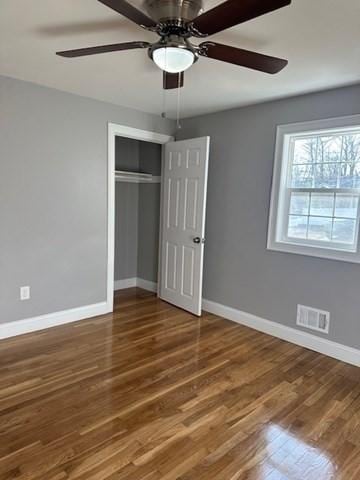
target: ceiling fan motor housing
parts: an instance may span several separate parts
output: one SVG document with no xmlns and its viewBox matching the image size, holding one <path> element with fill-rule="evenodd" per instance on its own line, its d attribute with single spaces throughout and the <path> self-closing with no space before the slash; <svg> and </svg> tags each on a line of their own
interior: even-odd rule
<svg viewBox="0 0 360 480">
<path fill-rule="evenodd" d="M 158 22 L 163 22 L 174 21 L 178 23 L 184 23 L 195 19 L 203 10 L 202 0 L 144 0 L 144 6 L 147 12 L 151 17 L 154 20 Z"/>
</svg>

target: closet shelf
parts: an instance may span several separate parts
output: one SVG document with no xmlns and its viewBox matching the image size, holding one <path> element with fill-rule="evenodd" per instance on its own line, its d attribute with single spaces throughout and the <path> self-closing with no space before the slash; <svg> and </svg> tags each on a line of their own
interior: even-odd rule
<svg viewBox="0 0 360 480">
<path fill-rule="evenodd" d="M 125 171 L 116 170 L 115 173 L 115 181 L 118 182 L 141 183 L 161 183 L 161 177 L 159 176 L 153 176 L 152 174 L 148 174 L 139 172 L 135 172 Z"/>
</svg>

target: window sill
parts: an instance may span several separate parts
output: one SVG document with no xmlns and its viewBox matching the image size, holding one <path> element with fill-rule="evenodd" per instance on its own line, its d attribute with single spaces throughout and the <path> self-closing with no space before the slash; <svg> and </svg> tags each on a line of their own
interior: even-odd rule
<svg viewBox="0 0 360 480">
<path fill-rule="evenodd" d="M 282 242 L 269 242 L 267 246 L 267 250 L 271 251 L 275 251 L 285 253 L 289 253 L 306 256 L 316 257 L 316 258 L 333 260 L 351 263 L 360 263 L 360 252 L 347 252 L 338 250 L 334 250 L 329 248 L 324 248 L 305 246 L 293 244 Z"/>
</svg>

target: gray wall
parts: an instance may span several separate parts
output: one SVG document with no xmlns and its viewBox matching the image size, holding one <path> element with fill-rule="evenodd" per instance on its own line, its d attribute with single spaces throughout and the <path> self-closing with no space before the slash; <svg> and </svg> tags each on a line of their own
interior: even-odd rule
<svg viewBox="0 0 360 480">
<path fill-rule="evenodd" d="M 137 277 L 138 261 L 138 248 L 139 194 L 139 185 L 134 183 L 116 182 L 115 185 L 115 252 L 114 279 L 119 280 Z M 135 140 L 129 139 L 122 137 L 116 137 L 115 144 L 115 160 L 116 170 L 139 171 L 139 142 Z"/>
<path fill-rule="evenodd" d="M 296 321 L 296 305 L 300 303 L 330 311 L 332 316 L 329 338 L 349 346 L 360 347 L 360 265 L 266 250 L 267 229 L 275 143 L 276 125 L 360 113 L 360 86 L 346 88 L 287 99 L 185 120 L 178 139 L 211 135 L 209 178 L 204 275 L 204 297 L 211 300 L 293 327 Z"/>
<path fill-rule="evenodd" d="M 157 282 L 158 266 L 159 233 L 160 213 L 160 184 L 134 184 L 122 182 L 117 182 L 116 187 L 115 235 L 115 280 L 138 277 L 150 281 Z M 122 170 L 139 171 L 153 174 L 157 176 L 161 175 L 161 146 L 156 144 L 117 137 L 116 142 L 116 168 Z"/>
<path fill-rule="evenodd" d="M 0 76 L 0 322 L 8 322 L 100 302 L 106 301 L 107 225 L 107 123 L 112 122 L 168 134 L 173 132 L 173 123 L 155 116 Z M 31 300 L 19 302 L 19 286 L 31 285 Z"/>
</svg>

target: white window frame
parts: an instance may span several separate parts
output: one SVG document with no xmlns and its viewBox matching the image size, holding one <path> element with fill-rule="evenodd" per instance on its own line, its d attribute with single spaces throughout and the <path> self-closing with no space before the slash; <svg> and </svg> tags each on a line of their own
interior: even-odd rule
<svg viewBox="0 0 360 480">
<path fill-rule="evenodd" d="M 334 118 L 293 124 L 281 125 L 277 127 L 276 145 L 270 208 L 267 247 L 270 250 L 283 252 L 337 260 L 355 263 L 360 263 L 360 248 L 359 217 L 357 220 L 357 241 L 354 251 L 344 250 L 344 245 L 331 243 L 329 246 L 325 246 L 323 242 L 299 239 L 298 243 L 293 239 L 287 242 L 284 238 L 280 238 L 283 230 L 283 220 L 285 217 L 285 212 L 287 185 L 288 165 L 290 138 L 297 135 L 322 134 L 327 134 L 334 130 L 339 131 L 343 130 L 346 131 L 353 127 L 360 129 L 360 115 L 353 115 L 351 116 Z M 344 188 L 344 193 L 352 193 L 351 189 Z M 357 188 L 353 193 L 360 193 Z M 326 189 L 330 193 L 335 190 Z M 325 189 L 318 189 L 323 193 Z M 335 189 L 339 193 L 341 193 L 339 189 Z"/>
</svg>

